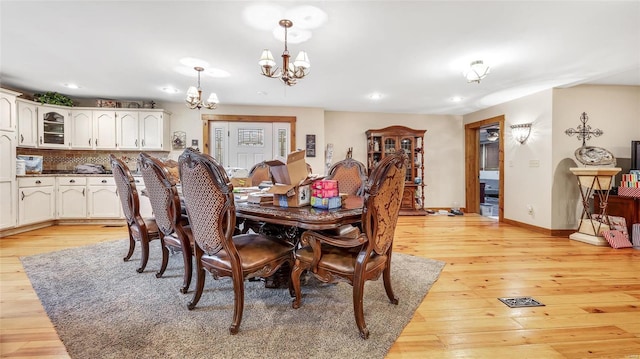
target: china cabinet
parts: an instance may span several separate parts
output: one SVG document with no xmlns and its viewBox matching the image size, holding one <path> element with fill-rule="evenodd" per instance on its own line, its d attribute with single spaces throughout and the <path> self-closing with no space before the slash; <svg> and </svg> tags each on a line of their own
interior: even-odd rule
<svg viewBox="0 0 640 359">
<path fill-rule="evenodd" d="M 400 215 L 425 215 L 424 204 L 425 199 L 423 177 L 424 179 L 424 135 L 427 130 L 417 130 L 402 126 L 392 126 L 380 129 L 371 129 L 366 131 L 367 141 L 367 163 L 368 173 L 370 174 L 372 170 L 385 156 L 402 150 L 407 153 L 410 160 L 407 166 L 405 177 L 405 186 L 400 211 Z"/>
<path fill-rule="evenodd" d="M 25 177 L 18 179 L 18 225 L 20 226 L 40 222 L 48 221 L 55 218 L 55 177 Z"/>
</svg>

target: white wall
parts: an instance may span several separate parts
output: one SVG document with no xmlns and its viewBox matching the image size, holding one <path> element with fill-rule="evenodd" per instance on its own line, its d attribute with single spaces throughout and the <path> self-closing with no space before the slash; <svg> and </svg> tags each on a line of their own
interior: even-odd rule
<svg viewBox="0 0 640 359">
<path fill-rule="evenodd" d="M 552 119 L 552 90 L 547 90 L 463 116 L 464 125 L 502 115 L 505 117 L 504 157 L 504 218 L 544 228 L 551 228 L 551 207 L 552 151 L 551 141 Z M 530 137 L 523 145 L 510 137 L 510 124 L 533 123 Z M 529 204 L 533 209 L 533 214 L 527 213 Z"/>
<path fill-rule="evenodd" d="M 365 132 L 369 129 L 378 129 L 393 125 L 400 125 L 416 129 L 427 129 L 424 140 L 425 158 L 425 175 L 423 179 L 426 186 L 425 193 L 425 207 L 451 207 L 453 202 L 464 203 L 464 132 L 462 126 L 462 117 L 451 115 L 419 115 L 326 111 L 325 116 L 325 126 L 326 142 L 334 144 L 333 163 L 345 157 L 348 147 L 353 147 L 353 158 L 366 164 L 366 137 Z"/>
<path fill-rule="evenodd" d="M 554 168 L 552 220 L 552 229 L 573 229 L 577 228 L 582 209 L 580 194 L 574 177 L 568 168 L 584 166 L 575 160 L 574 153 L 582 144 L 575 135 L 571 137 L 565 134 L 565 130 L 571 128 L 576 129 L 581 124 L 580 115 L 585 111 L 589 118 L 586 124 L 593 129 L 599 129 L 603 131 L 602 136 L 592 138 L 586 142 L 586 146 L 593 146 L 602 147 L 612 152 L 616 158 L 630 158 L 630 144 L 632 140 L 640 140 L 640 86 L 605 86 L 583 85 L 565 89 L 555 89 L 553 93 L 553 154 L 552 163 Z"/>
</svg>

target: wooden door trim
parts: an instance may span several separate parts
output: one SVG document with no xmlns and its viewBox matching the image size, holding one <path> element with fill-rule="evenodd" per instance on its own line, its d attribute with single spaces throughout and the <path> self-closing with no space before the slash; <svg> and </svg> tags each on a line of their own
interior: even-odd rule
<svg viewBox="0 0 640 359">
<path fill-rule="evenodd" d="M 505 116 L 501 115 L 495 117 L 471 123 L 465 125 L 465 184 L 466 188 L 465 193 L 465 207 L 467 212 L 474 213 L 480 213 L 479 188 L 479 154 L 478 150 L 479 146 L 479 131 L 481 127 L 496 123 L 499 125 L 499 168 L 499 221 L 502 222 L 504 218 L 504 138 L 506 134 L 504 130 Z"/>
<path fill-rule="evenodd" d="M 210 153 L 210 146 L 211 142 L 209 135 L 210 123 L 215 122 L 252 122 L 275 123 L 289 123 L 290 127 L 290 152 L 294 152 L 296 140 L 295 136 L 296 132 L 296 116 L 266 116 L 244 115 L 225 115 L 203 114 L 202 113 L 201 118 L 203 126 L 203 153 Z"/>
</svg>

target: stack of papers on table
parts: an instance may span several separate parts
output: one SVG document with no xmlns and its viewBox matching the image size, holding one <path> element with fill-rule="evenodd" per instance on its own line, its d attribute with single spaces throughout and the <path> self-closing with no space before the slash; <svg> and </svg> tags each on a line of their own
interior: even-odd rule
<svg viewBox="0 0 640 359">
<path fill-rule="evenodd" d="M 273 201 L 273 194 L 264 192 L 251 192 L 253 193 L 249 193 L 247 198 L 247 202 L 252 203 L 258 204 L 265 203 L 272 203 Z"/>
</svg>

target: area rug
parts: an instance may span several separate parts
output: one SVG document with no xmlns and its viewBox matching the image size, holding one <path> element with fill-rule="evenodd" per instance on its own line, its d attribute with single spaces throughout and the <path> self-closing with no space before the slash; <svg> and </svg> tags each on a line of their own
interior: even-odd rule
<svg viewBox="0 0 640 359">
<path fill-rule="evenodd" d="M 160 265 L 160 250 L 158 241 L 152 243 L 150 259 L 145 273 L 136 273 L 139 262 L 138 248 L 129 263 L 121 261 L 128 248 L 128 240 L 119 240 L 21 258 L 25 270 L 48 315 L 72 358 L 383 358 L 411 318 L 444 266 L 444 262 L 395 253 L 392 260 L 392 284 L 400 304 L 392 305 L 386 296 L 382 280 L 366 282 L 364 297 L 365 320 L 370 331 L 370 340 L 361 340 L 354 318 L 352 302 L 352 287 L 345 283 L 329 285 L 310 279 L 303 285 L 302 306 L 296 310 L 291 307 L 291 298 L 287 289 L 269 289 L 260 281 L 245 281 L 245 303 L 243 319 L 238 335 L 230 335 L 228 331 L 233 316 L 233 289 L 230 279 L 215 280 L 208 274 L 204 292 L 196 309 L 189 311 L 186 306 L 192 296 L 195 278 L 189 293 L 181 294 L 178 290 L 182 283 L 182 254 L 172 254 L 164 278 L 155 278 L 155 271 Z"/>
</svg>

